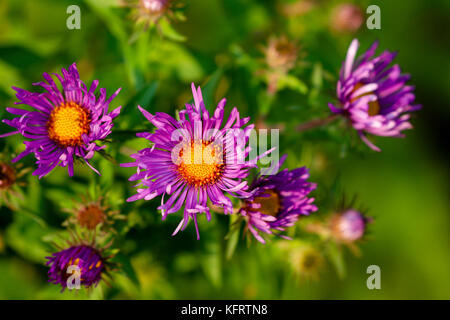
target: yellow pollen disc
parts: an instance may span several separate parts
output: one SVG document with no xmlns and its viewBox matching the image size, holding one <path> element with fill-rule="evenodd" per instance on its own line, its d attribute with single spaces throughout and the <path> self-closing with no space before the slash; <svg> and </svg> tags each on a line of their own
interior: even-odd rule
<svg viewBox="0 0 450 320">
<path fill-rule="evenodd" d="M 98 268 L 101 266 L 101 261 L 98 261 L 95 267 Z"/>
<path fill-rule="evenodd" d="M 67 102 L 53 109 L 50 115 L 47 125 L 49 138 L 62 147 L 77 146 L 82 145 L 82 134 L 89 134 L 90 124 L 90 112 L 83 107 L 73 102 Z"/>
<path fill-rule="evenodd" d="M 266 191 L 265 195 L 270 195 L 267 197 L 256 197 L 253 201 L 253 203 L 261 204 L 259 209 L 254 209 L 252 210 L 258 211 L 264 214 L 276 217 L 280 211 L 281 207 L 281 202 L 278 193 L 272 190 L 268 190 L 270 191 Z"/>
<path fill-rule="evenodd" d="M 369 101 L 369 105 L 368 112 L 369 116 L 373 116 L 377 115 L 380 111 L 380 106 L 378 102 L 378 100 L 370 102 Z M 369 92 L 362 94 L 350 100 L 353 102 L 362 97 L 366 95 L 373 94 L 373 92 Z M 357 83 L 354 88 L 352 92 L 352 93 L 365 85 L 361 83 Z"/>
<path fill-rule="evenodd" d="M 222 175 L 224 167 L 224 163 L 221 148 L 209 142 L 197 141 L 184 146 L 179 155 L 179 163 L 177 167 L 177 171 L 186 182 L 192 186 L 199 187 L 215 183 Z"/>
</svg>

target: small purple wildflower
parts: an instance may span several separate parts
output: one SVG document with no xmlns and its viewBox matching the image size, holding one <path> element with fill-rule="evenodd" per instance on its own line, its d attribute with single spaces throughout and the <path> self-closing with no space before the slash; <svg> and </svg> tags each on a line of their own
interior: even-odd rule
<svg viewBox="0 0 450 320">
<path fill-rule="evenodd" d="M 67 286 L 67 282 L 69 278 L 74 272 L 68 272 L 68 266 L 77 266 L 79 269 L 79 274 L 80 284 L 86 288 L 97 285 L 101 279 L 102 273 L 106 270 L 104 261 L 99 251 L 96 249 L 88 245 L 78 245 L 76 246 L 72 246 L 67 249 L 54 253 L 51 256 L 47 257 L 48 261 L 46 264 L 51 267 L 48 272 L 49 282 L 56 284 L 60 284 L 64 290 Z"/>
</svg>

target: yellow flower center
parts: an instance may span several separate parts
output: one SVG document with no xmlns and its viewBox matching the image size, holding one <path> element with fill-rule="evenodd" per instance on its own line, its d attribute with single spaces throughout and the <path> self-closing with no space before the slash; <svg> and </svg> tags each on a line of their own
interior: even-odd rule
<svg viewBox="0 0 450 320">
<path fill-rule="evenodd" d="M 276 217 L 279 213 L 281 208 L 281 202 L 278 193 L 272 190 L 268 190 L 265 194 L 270 196 L 266 197 L 256 197 L 253 201 L 253 203 L 261 204 L 259 209 L 252 209 L 258 211 L 264 214 Z"/>
<path fill-rule="evenodd" d="M 224 168 L 224 164 L 221 147 L 209 142 L 197 141 L 193 141 L 189 144 L 186 144 L 179 154 L 179 163 L 177 167 L 177 170 L 183 179 L 189 184 L 196 187 L 200 187 L 214 183 L 222 176 Z"/>
<path fill-rule="evenodd" d="M 368 112 L 369 116 L 374 116 L 380 113 L 380 106 L 377 99 L 376 101 L 375 101 L 373 101 L 369 102 L 369 107 Z M 369 92 L 362 94 L 352 99 L 351 102 L 353 102 L 362 97 L 366 95 L 373 94 L 375 94 L 372 92 Z M 364 86 L 364 84 L 362 83 L 357 83 L 354 88 L 352 92 L 352 93 L 356 91 L 360 88 Z"/>
<path fill-rule="evenodd" d="M 60 147 L 79 146 L 83 144 L 82 137 L 83 134 L 88 134 L 90 129 L 90 112 L 85 108 L 73 102 L 66 102 L 52 110 L 47 125 L 49 138 L 59 145 Z"/>
</svg>

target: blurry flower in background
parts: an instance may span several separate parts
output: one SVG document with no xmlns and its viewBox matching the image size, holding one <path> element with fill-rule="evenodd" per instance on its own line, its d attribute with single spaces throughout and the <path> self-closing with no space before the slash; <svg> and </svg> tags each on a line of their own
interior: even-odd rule
<svg viewBox="0 0 450 320">
<path fill-rule="evenodd" d="M 410 117 L 409 113 L 421 109 L 420 105 L 413 104 L 415 99 L 414 87 L 405 84 L 410 79 L 410 75 L 403 75 L 399 66 L 395 65 L 388 67 L 397 54 L 386 51 L 377 57 L 373 57 L 379 42 L 374 43 L 364 54 L 355 60 L 359 44 L 358 40 L 354 39 L 349 48 L 340 73 L 340 78 L 337 85 L 337 94 L 340 104 L 339 108 L 330 103 L 329 107 L 333 113 L 340 114 L 350 119 L 352 125 L 358 132 L 362 140 L 371 148 L 376 151 L 381 151 L 366 137 L 367 133 L 379 136 L 404 137 L 403 130 L 413 128 L 409 121 Z"/>
<path fill-rule="evenodd" d="M 226 98 L 220 101 L 212 117 L 205 107 L 200 87 L 196 88 L 192 83 L 194 105 L 186 104 L 186 108 L 179 112 L 180 120 L 176 120 L 168 114 L 157 112 L 154 116 L 139 106 L 139 109 L 148 120 L 158 128 L 154 133 L 138 133 L 137 136 L 144 138 L 154 143 L 153 147 L 144 149 L 131 156 L 136 162 L 120 164 L 124 167 L 137 167 L 137 173 L 130 177 L 130 181 L 141 181 L 136 185 L 138 193 L 127 200 L 134 201 L 141 199 L 150 200 L 162 194 L 162 203 L 159 207 L 162 213 L 162 220 L 166 219 L 167 215 L 179 211 L 184 204 L 184 211 L 183 218 L 173 234 L 185 229 L 189 221 L 193 218 L 199 240 L 199 234 L 197 222 L 197 214 L 205 213 L 208 221 L 212 218 L 207 203 L 208 199 L 215 205 L 222 207 L 225 214 L 233 213 L 233 206 L 231 200 L 223 194 L 227 193 L 235 197 L 249 197 L 247 182 L 243 180 L 248 176 L 248 168 L 256 166 L 255 161 L 245 160 L 249 153 L 248 143 L 250 131 L 255 127 L 251 124 L 244 128 L 251 118 L 241 118 L 237 108 L 233 109 L 228 120 L 222 128 Z M 170 197 L 164 202 L 166 196 Z M 177 159 L 172 159 L 173 154 Z"/>
<path fill-rule="evenodd" d="M 294 273 L 299 279 L 312 280 L 318 280 L 320 273 L 325 266 L 325 259 L 321 252 L 310 244 L 300 244 L 291 250 L 289 256 L 289 261 L 292 269 Z"/>
<path fill-rule="evenodd" d="M 251 188 L 256 192 L 244 201 L 239 213 L 246 221 L 247 225 L 246 227 L 258 241 L 265 243 L 264 238 L 260 235 L 260 231 L 267 234 L 275 234 L 285 238 L 285 236 L 278 234 L 287 228 L 293 226 L 301 215 L 308 215 L 312 212 L 317 211 L 317 207 L 313 204 L 314 198 L 309 198 L 308 194 L 316 188 L 316 184 L 308 182 L 309 174 L 307 167 L 303 167 L 292 170 L 285 169 L 274 175 L 260 176 L 252 183 Z M 282 160 L 279 166 L 282 166 Z"/>
<path fill-rule="evenodd" d="M 278 90 L 278 82 L 280 78 L 285 75 L 295 66 L 298 56 L 299 49 L 296 44 L 285 36 L 273 37 L 269 40 L 268 46 L 264 48 L 265 58 L 265 62 L 268 68 L 267 72 L 268 92 L 273 95 Z"/>
<path fill-rule="evenodd" d="M 317 234 L 324 240 L 332 240 L 333 242 L 347 246 L 356 256 L 360 256 L 360 250 L 357 245 L 360 241 L 361 242 L 368 233 L 368 224 L 373 222 L 373 218 L 369 217 L 362 213 L 362 211 L 347 207 L 347 209 L 343 209 L 331 215 L 321 222 L 315 221 L 308 224 L 305 229 L 308 232 Z"/>
<path fill-rule="evenodd" d="M 113 211 L 105 202 L 105 198 L 100 197 L 96 200 L 92 200 L 87 197 L 82 197 L 81 201 L 76 203 L 75 208 L 65 210 L 72 215 L 64 222 L 64 226 L 73 226 L 77 225 L 88 230 L 95 230 L 97 226 L 106 227 L 109 232 L 115 232 L 112 226 L 116 220 L 125 218 L 123 215 L 119 215 L 117 211 Z"/>
<path fill-rule="evenodd" d="M 278 38 L 274 37 L 270 39 L 267 48 L 265 48 L 265 56 L 267 65 L 272 69 L 278 70 L 282 72 L 287 72 L 294 66 L 297 59 L 298 49 L 296 45 L 285 36 L 282 36 Z"/>
<path fill-rule="evenodd" d="M 292 16 L 294 17 L 301 16 L 307 13 L 316 6 L 316 5 L 315 1 L 311 0 L 298 0 L 298 1 L 291 3 L 287 3 L 280 6 L 280 11 L 286 16 Z"/>
<path fill-rule="evenodd" d="M 64 95 L 60 91 L 51 76 L 45 72 L 43 76 L 47 82 L 34 83 L 45 89 L 46 93 L 36 93 L 13 87 L 19 100 L 16 104 L 25 104 L 31 106 L 35 111 L 13 108 L 6 109 L 9 113 L 20 116 L 10 120 L 6 119 L 2 121 L 18 130 L 0 136 L 3 137 L 15 134 L 19 134 L 32 141 L 24 141 L 26 148 L 13 162 L 17 161 L 30 153 L 34 153 L 38 167 L 33 173 L 41 178 L 46 175 L 57 166 L 68 167 L 69 176 L 73 176 L 73 170 L 74 158 L 82 158 L 89 167 L 97 173 L 100 173 L 89 164 L 88 159 L 92 158 L 95 152 L 102 150 L 106 146 L 97 146 L 96 141 L 105 139 L 111 132 L 113 125 L 112 120 L 119 115 L 121 106 L 108 113 L 109 104 L 120 91 L 120 88 L 106 101 L 106 90 L 101 87 L 98 99 L 94 93 L 98 85 L 98 80 L 94 80 L 89 90 L 80 79 L 75 62 L 67 69 L 62 69 L 62 76 L 55 74 L 61 83 Z"/>
<path fill-rule="evenodd" d="M 347 32 L 351 33 L 355 32 L 360 28 L 363 23 L 364 19 L 364 14 L 361 8 L 355 4 L 347 3 L 342 3 L 333 8 L 331 14 L 330 21 L 331 27 L 335 30 L 339 32 Z"/>
<path fill-rule="evenodd" d="M 182 2 L 178 0 L 122 0 L 122 4 L 133 9 L 132 14 L 134 20 L 138 23 L 144 24 L 144 27 L 147 28 L 152 25 L 157 23 L 163 17 L 173 17 L 174 11 L 175 10 L 182 7 Z"/>
<path fill-rule="evenodd" d="M 331 218 L 330 223 L 330 228 L 331 234 L 337 241 L 345 243 L 349 243 L 357 241 L 363 238 L 366 232 L 367 228 L 367 224 L 372 221 L 372 219 L 364 216 L 361 212 L 353 209 L 350 209 L 335 215 Z"/>
<path fill-rule="evenodd" d="M 138 0 L 138 20 L 148 20 L 152 22 L 156 22 L 161 16 L 165 14 L 170 7 L 172 0 Z"/>
<path fill-rule="evenodd" d="M 4 158 L 1 154 L 0 157 L 0 206 L 4 204 L 12 210 L 17 210 L 19 206 L 19 202 L 24 200 L 24 196 L 22 191 L 20 187 L 24 186 L 25 182 L 21 179 L 32 169 L 28 168 L 22 168 L 22 164 L 14 165 L 8 161 L 3 159 Z"/>
</svg>

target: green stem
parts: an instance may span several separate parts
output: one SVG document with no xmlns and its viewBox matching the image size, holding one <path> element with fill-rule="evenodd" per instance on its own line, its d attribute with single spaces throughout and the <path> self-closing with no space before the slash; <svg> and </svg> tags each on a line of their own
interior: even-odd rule
<svg viewBox="0 0 450 320">
<path fill-rule="evenodd" d="M 333 114 L 325 118 L 314 119 L 307 122 L 301 124 L 297 127 L 297 131 L 299 132 L 303 132 L 309 130 L 319 127 L 327 125 L 339 117 L 339 115 L 335 114 Z"/>
<path fill-rule="evenodd" d="M 140 133 L 148 131 L 149 130 L 143 129 L 141 130 L 116 130 L 112 132 L 112 135 L 137 135 L 135 134 Z"/>
</svg>

